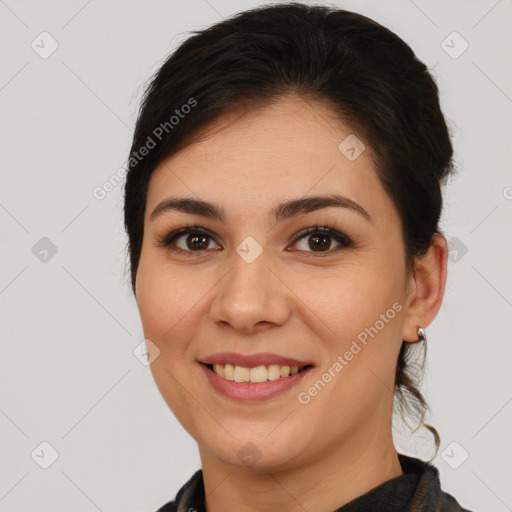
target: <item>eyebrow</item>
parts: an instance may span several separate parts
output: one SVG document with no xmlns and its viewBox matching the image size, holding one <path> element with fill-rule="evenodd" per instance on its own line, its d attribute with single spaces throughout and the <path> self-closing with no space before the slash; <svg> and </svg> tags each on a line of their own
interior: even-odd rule
<svg viewBox="0 0 512 512">
<path fill-rule="evenodd" d="M 284 202 L 271 210 L 270 215 L 276 223 L 304 214 L 330 207 L 337 207 L 349 209 L 358 213 L 371 223 L 371 217 L 367 211 L 358 203 L 346 197 L 335 194 L 323 196 L 310 196 L 291 200 Z M 158 204 L 150 215 L 151 220 L 169 211 L 177 211 L 219 220 L 225 222 L 225 213 L 223 208 L 214 204 L 192 198 L 167 198 Z"/>
</svg>

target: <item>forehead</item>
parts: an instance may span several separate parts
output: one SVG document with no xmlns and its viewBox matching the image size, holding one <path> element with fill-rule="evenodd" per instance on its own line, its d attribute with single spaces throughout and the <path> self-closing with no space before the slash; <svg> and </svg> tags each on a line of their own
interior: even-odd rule
<svg viewBox="0 0 512 512">
<path fill-rule="evenodd" d="M 367 210 L 389 208 L 389 201 L 377 176 L 370 147 L 366 146 L 360 155 L 354 159 L 355 152 L 346 152 L 353 147 L 358 153 L 364 146 L 357 146 L 356 135 L 324 105 L 307 101 L 299 97 L 285 97 L 270 105 L 241 113 L 226 112 L 201 128 L 194 141 L 162 162 L 153 173 L 148 191 L 147 216 L 155 206 L 169 195 L 195 196 L 224 205 L 227 212 L 232 208 L 242 214 L 255 209 L 269 208 L 283 200 L 310 195 L 337 193 L 342 194 L 359 203 Z"/>
</svg>

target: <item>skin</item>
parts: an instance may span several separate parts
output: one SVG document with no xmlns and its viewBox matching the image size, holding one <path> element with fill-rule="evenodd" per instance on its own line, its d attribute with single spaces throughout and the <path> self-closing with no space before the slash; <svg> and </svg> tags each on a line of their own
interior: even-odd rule
<svg viewBox="0 0 512 512">
<path fill-rule="evenodd" d="M 145 335 L 162 351 L 150 366 L 156 383 L 172 412 L 198 443 L 209 512 L 225 510 L 252 511 L 332 511 L 386 481 L 403 474 L 392 439 L 391 424 L 396 363 L 402 341 L 417 342 L 417 327 L 430 325 L 441 305 L 446 279 L 447 249 L 445 237 L 435 234 L 429 253 L 417 263 L 415 273 L 407 274 L 400 216 L 377 176 L 369 146 L 354 162 L 346 158 L 337 147 L 352 131 L 321 104 L 308 102 L 297 96 L 287 96 L 270 105 L 236 116 L 227 112 L 204 127 L 201 138 L 163 161 L 152 175 L 147 196 L 143 244 L 136 280 L 136 296 Z M 315 363 L 314 368 L 297 387 L 261 403 L 240 404 L 215 392 L 196 362 L 207 355 L 227 351 L 245 354 L 272 352 Z M 340 193 L 361 205 L 372 216 L 370 221 L 352 209 L 331 207 L 294 217 L 275 224 L 269 216 L 270 209 L 287 200 L 330 193 Z M 298 393 L 307 389 L 347 351 L 359 333 L 375 323 L 396 302 L 403 307 L 322 390 L 305 405 L 297 400 Z M 214 234 L 206 250 L 189 252 L 190 256 L 157 245 L 171 231 L 187 223 L 196 223 Z M 226 222 L 171 210 L 151 220 L 152 209 L 169 196 L 198 198 L 224 207 Z M 308 245 L 311 235 L 292 243 L 292 236 L 305 228 L 329 224 L 356 242 L 354 247 L 343 247 L 333 238 L 327 252 L 316 252 Z M 254 262 L 248 263 L 237 254 L 236 247 L 250 235 L 264 250 Z M 252 466 L 245 466 L 236 454 L 250 441 L 262 457 Z M 177 244 L 185 251 L 187 247 L 185 234 Z"/>
</svg>

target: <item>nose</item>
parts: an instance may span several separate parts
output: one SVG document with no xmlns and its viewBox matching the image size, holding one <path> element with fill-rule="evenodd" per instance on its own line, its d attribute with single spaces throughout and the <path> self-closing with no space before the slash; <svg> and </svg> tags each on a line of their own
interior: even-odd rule
<svg viewBox="0 0 512 512">
<path fill-rule="evenodd" d="M 268 259 L 264 251 L 255 261 L 249 263 L 235 253 L 232 259 L 232 268 L 216 288 L 217 292 L 212 302 L 210 313 L 212 319 L 217 325 L 229 326 L 242 333 L 249 334 L 264 329 L 285 324 L 291 314 L 291 297 L 288 289 L 278 277 L 276 271 L 270 268 Z"/>
</svg>

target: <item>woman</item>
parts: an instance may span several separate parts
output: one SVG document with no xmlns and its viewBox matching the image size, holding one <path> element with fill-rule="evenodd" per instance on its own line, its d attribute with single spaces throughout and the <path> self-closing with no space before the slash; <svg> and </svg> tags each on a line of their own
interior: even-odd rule
<svg viewBox="0 0 512 512">
<path fill-rule="evenodd" d="M 245 12 L 202 31 L 185 41 L 162 66 L 146 91 L 134 135 L 125 190 L 125 225 L 129 239 L 132 285 L 140 313 L 155 382 L 173 413 L 198 444 L 202 467 L 160 511 L 370 511 L 465 511 L 440 485 L 437 471 L 431 464 L 397 453 L 392 440 L 391 422 L 395 395 L 398 407 L 415 406 L 422 422 L 427 407 L 408 363 L 413 344 L 426 342 L 424 329 L 433 321 L 441 305 L 446 281 L 447 243 L 438 225 L 442 207 L 441 184 L 452 170 L 452 146 L 439 103 L 437 87 L 425 66 L 400 38 L 374 21 L 349 11 L 295 4 L 269 6 Z M 436 429 L 427 425 L 439 447 Z"/>
</svg>

